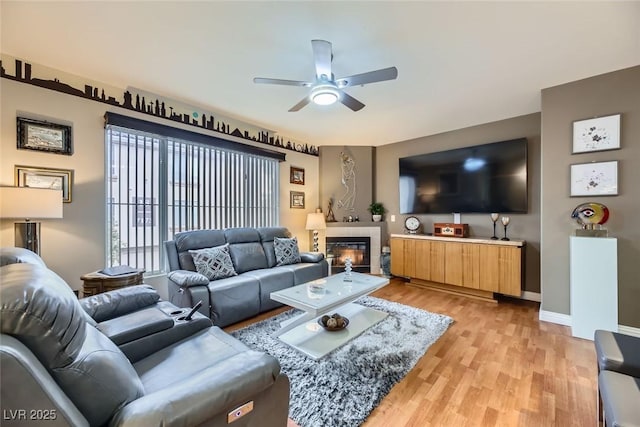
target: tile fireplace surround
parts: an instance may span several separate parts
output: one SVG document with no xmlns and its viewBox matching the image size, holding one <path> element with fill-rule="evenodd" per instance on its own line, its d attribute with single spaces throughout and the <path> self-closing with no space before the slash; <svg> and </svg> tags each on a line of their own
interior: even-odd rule
<svg viewBox="0 0 640 427">
<path fill-rule="evenodd" d="M 326 223 L 327 227 L 325 237 L 370 237 L 370 273 L 377 274 L 381 274 L 380 256 L 383 241 L 387 242 L 386 222 L 337 222 L 333 223 Z M 332 273 L 336 273 L 340 271 L 332 271 Z"/>
</svg>

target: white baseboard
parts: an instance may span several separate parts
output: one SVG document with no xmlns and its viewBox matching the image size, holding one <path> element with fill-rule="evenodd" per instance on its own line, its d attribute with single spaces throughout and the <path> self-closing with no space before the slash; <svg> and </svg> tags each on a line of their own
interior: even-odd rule
<svg viewBox="0 0 640 427">
<path fill-rule="evenodd" d="M 539 320 L 558 324 L 566 326 L 572 326 L 572 320 L 570 315 L 542 310 L 539 310 Z"/>
<path fill-rule="evenodd" d="M 619 325 L 618 328 L 618 332 L 628 335 L 637 336 L 635 337 L 640 337 L 640 328 L 637 328 L 623 325 Z"/>
<path fill-rule="evenodd" d="M 539 320 L 558 324 L 571 327 L 572 325 L 572 319 L 570 315 L 553 312 L 543 310 L 539 310 Z M 640 328 L 622 325 L 618 325 L 618 332 L 628 335 L 635 336 L 640 338 Z"/>
<path fill-rule="evenodd" d="M 541 294 L 539 293 L 527 291 L 522 291 L 521 298 L 527 300 L 537 302 L 541 302 Z"/>
</svg>

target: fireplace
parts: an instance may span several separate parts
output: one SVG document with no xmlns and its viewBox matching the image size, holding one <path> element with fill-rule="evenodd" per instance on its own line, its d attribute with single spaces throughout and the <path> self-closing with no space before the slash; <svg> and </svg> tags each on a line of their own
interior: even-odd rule
<svg viewBox="0 0 640 427">
<path fill-rule="evenodd" d="M 346 258 L 351 258 L 353 271 L 368 273 L 371 271 L 370 258 L 371 246 L 370 241 L 370 237 L 362 236 L 364 237 L 326 237 L 326 243 L 327 257 L 333 257 L 332 268 L 333 272 L 339 272 L 344 271 L 345 261 Z"/>
</svg>

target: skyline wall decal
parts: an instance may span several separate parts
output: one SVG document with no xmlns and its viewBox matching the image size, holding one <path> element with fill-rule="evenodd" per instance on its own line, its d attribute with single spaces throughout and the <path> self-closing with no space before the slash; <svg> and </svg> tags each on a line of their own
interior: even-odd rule
<svg viewBox="0 0 640 427">
<path fill-rule="evenodd" d="M 193 107 L 151 93 L 136 89 L 120 89 L 47 67 L 34 64 L 3 54 L 0 60 L 0 77 L 6 79 L 28 84 L 134 111 L 215 132 L 319 157 L 319 150 L 317 146 L 295 142 L 284 138 L 271 131 L 262 129 L 249 124 L 217 116 L 210 112 L 198 111 Z M 15 67 L 13 75 L 7 72 L 5 67 L 9 67 L 12 61 Z M 121 92 L 122 96 L 118 98 L 113 94 Z M 75 87 L 84 85 L 83 90 Z"/>
</svg>

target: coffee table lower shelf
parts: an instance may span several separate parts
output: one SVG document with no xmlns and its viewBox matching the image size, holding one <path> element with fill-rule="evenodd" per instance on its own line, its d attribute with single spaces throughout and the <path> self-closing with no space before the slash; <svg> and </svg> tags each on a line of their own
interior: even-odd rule
<svg viewBox="0 0 640 427">
<path fill-rule="evenodd" d="M 337 308 L 328 315 L 336 312 L 349 319 L 349 325 L 345 329 L 333 332 L 324 330 L 317 322 L 317 317 L 301 324 L 279 336 L 280 340 L 311 358 L 317 360 L 360 335 L 364 331 L 376 324 L 388 316 L 388 313 L 373 309 L 354 303 L 350 303 Z"/>
</svg>

